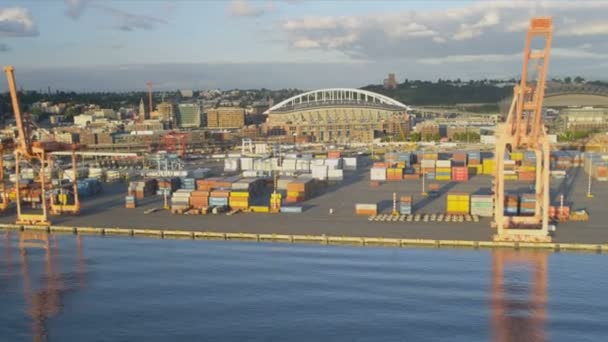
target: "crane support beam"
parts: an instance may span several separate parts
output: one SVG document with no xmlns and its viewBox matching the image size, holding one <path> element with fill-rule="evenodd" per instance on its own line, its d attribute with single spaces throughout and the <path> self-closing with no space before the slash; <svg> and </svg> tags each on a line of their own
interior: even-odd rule
<svg viewBox="0 0 608 342">
<path fill-rule="evenodd" d="M 103 152 L 81 151 L 74 151 L 75 155 L 82 156 L 97 156 L 118 157 L 133 158 L 139 155 L 136 153 L 132 153 L 110 152 Z M 67 151 L 57 151 L 49 153 L 50 155 L 57 156 L 71 156 L 73 152 Z"/>
<path fill-rule="evenodd" d="M 496 130 L 496 145 L 495 154 L 496 162 L 494 186 L 494 221 L 497 230 L 494 239 L 499 240 L 522 241 L 551 241 L 548 229 L 549 195 L 550 191 L 549 176 L 550 167 L 549 163 L 550 143 L 546 133 L 546 129 L 542 122 L 542 108 L 553 30 L 552 17 L 536 17 L 531 20 L 526 39 L 520 85 L 514 86 L 514 97 L 506 121 L 498 126 Z M 515 149 L 521 149 L 534 152 L 536 159 L 536 174 L 534 188 L 535 210 L 532 216 L 505 214 L 505 154 Z M 538 50 L 532 50 L 532 39 L 539 37 L 544 41 L 544 46 Z"/>
</svg>

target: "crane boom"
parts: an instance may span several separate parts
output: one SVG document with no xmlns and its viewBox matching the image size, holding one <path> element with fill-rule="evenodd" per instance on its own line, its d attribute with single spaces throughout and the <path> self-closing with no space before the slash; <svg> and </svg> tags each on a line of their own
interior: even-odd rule
<svg viewBox="0 0 608 342">
<path fill-rule="evenodd" d="M 30 157 L 32 156 L 32 151 L 29 131 L 27 126 L 25 125 L 19 103 L 17 94 L 17 90 L 14 73 L 14 68 L 11 66 L 5 66 L 4 70 L 6 74 L 13 110 L 15 115 L 15 119 L 18 131 L 18 141 L 17 148 L 20 149 L 23 154 Z"/>
<path fill-rule="evenodd" d="M 551 241 L 548 230 L 549 192 L 549 160 L 550 146 L 545 127 L 542 122 L 542 108 L 550 50 L 552 41 L 553 24 L 551 17 L 536 17 L 531 20 L 527 34 L 523 59 L 523 66 L 520 83 L 514 87 L 514 94 L 512 103 L 505 123 L 498 125 L 496 132 L 496 145 L 495 154 L 496 162 L 494 186 L 494 222 L 497 229 L 496 240 L 535 241 Z M 536 157 L 535 198 L 535 210 L 533 216 L 513 215 L 505 215 L 504 209 L 505 193 L 504 161 L 506 152 L 510 152 L 514 149 L 523 149 L 533 151 Z M 534 38 L 539 38 L 544 44 L 540 50 L 532 50 L 532 43 Z"/>
</svg>

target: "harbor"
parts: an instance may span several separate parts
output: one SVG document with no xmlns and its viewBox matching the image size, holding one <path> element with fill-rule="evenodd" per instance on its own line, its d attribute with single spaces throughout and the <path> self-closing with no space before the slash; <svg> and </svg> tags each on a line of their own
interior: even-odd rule
<svg viewBox="0 0 608 342">
<path fill-rule="evenodd" d="M 212 232 L 209 237 L 224 238 L 221 234 L 242 234 L 243 239 L 254 240 L 272 239 L 263 235 L 278 235 L 275 239 L 290 242 L 298 240 L 297 236 L 312 236 L 312 241 L 327 242 L 322 237 L 350 237 L 353 244 L 363 244 L 359 238 L 428 240 L 419 244 L 436 245 L 438 241 L 470 241 L 469 246 L 476 247 L 475 242 L 490 242 L 495 231 L 490 227 L 491 218 L 480 217 L 475 220 L 438 220 L 440 213 L 445 213 L 448 193 L 463 193 L 488 192 L 491 187 L 492 177 L 485 175 L 473 176 L 465 182 L 442 181 L 435 197 L 422 196 L 422 179 L 385 182 L 377 186 L 370 186 L 370 167 L 374 165 L 372 159 L 363 157 L 357 170 L 345 172 L 343 181 L 326 186 L 319 194 L 297 204 L 302 207 L 302 213 L 261 213 L 242 211 L 238 212 L 200 215 L 172 214 L 170 210 L 163 209 L 163 196 L 148 196 L 139 201 L 136 209 L 125 208 L 124 196 L 127 189 L 127 182 L 111 182 L 103 184 L 103 191 L 95 196 L 83 200 L 79 216 L 62 215 L 52 217 L 53 223 L 51 227 L 66 227 L 64 231 L 73 232 L 75 227 L 102 228 L 106 231 L 92 230 L 87 232 L 112 234 L 112 228 L 131 230 L 120 234 L 134 235 L 169 236 L 171 231 L 192 232 L 188 237 L 195 237 L 196 232 Z M 589 214 L 589 220 L 584 222 L 566 222 L 557 224 L 553 236 L 553 243 L 559 243 L 602 245 L 608 242 L 608 233 L 605 227 L 605 206 L 600 199 L 608 195 L 607 182 L 595 182 L 593 188 L 594 198 L 587 197 L 588 178 L 582 167 L 572 167 L 567 170 L 565 177 L 552 180 L 551 203 L 559 203 L 562 195 L 564 203 L 573 208 L 584 208 Z M 399 215 L 392 220 L 393 194 L 413 196 L 412 215 Z M 375 220 L 356 214 L 355 207 L 360 202 L 378 203 L 378 214 L 387 216 L 386 220 Z M 15 215 L 9 209 L 0 220 L 4 224 L 14 224 Z M 509 187 L 515 189 L 529 187 L 527 182 L 511 181 Z M 403 244 L 393 241 L 387 244 Z"/>
</svg>

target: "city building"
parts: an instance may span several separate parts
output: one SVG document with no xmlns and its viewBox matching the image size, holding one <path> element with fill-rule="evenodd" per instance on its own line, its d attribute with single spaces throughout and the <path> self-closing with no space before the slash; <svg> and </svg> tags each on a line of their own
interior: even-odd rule
<svg viewBox="0 0 608 342">
<path fill-rule="evenodd" d="M 140 99 L 140 100 L 138 112 L 138 119 L 140 120 L 144 120 L 146 115 L 145 107 L 144 105 L 143 98 Z"/>
<path fill-rule="evenodd" d="M 162 102 L 157 105 L 157 110 L 156 112 L 158 115 L 157 119 L 163 121 L 172 121 L 174 117 L 175 113 L 175 105 L 171 103 L 167 102 Z"/>
<path fill-rule="evenodd" d="M 192 98 L 193 96 L 193 90 L 189 89 L 181 89 L 183 90 L 179 90 L 180 94 L 181 97 L 186 98 Z"/>
<path fill-rule="evenodd" d="M 433 137 L 439 137 L 440 135 L 440 128 L 438 123 L 434 121 L 425 121 L 420 123 L 419 123 L 415 126 L 416 130 L 420 135 L 422 140 L 429 140 Z"/>
<path fill-rule="evenodd" d="M 182 128 L 196 128 L 201 127 L 201 115 L 200 106 L 197 104 L 184 103 L 186 104 L 178 104 L 178 111 L 176 117 L 177 125 Z"/>
<path fill-rule="evenodd" d="M 560 110 L 558 117 L 559 124 L 561 131 L 608 131 L 608 108 L 603 108 L 583 107 L 581 108 L 567 108 Z"/>
<path fill-rule="evenodd" d="M 383 80 L 384 88 L 387 89 L 393 89 L 397 88 L 397 83 L 396 78 L 394 73 L 389 73 L 388 76 L 388 78 Z"/>
<path fill-rule="evenodd" d="M 237 107 L 217 107 L 219 108 L 207 109 L 207 127 L 212 128 L 242 128 L 245 124 L 245 109 Z"/>
<path fill-rule="evenodd" d="M 264 113 L 268 116 L 266 124 L 269 135 L 274 135 L 283 131 L 285 135 L 300 136 L 311 136 L 310 140 L 314 142 L 372 142 L 376 132 L 382 132 L 386 130 L 387 123 L 396 123 L 398 126 L 391 126 L 391 133 L 400 133 L 399 124 L 409 121 L 409 116 L 405 115 L 410 108 L 402 103 L 383 95 L 360 89 L 338 88 L 331 88 L 312 91 L 294 96 L 275 105 Z M 404 128 L 410 127 L 408 122 Z"/>
</svg>

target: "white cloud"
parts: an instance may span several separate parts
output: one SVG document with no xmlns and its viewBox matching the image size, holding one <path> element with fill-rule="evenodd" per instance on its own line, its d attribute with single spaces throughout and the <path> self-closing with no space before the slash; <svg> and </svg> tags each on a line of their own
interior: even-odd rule
<svg viewBox="0 0 608 342">
<path fill-rule="evenodd" d="M 231 16 L 238 17 L 258 17 L 264 14 L 266 10 L 264 7 L 256 6 L 252 5 L 249 1 L 245 0 L 232 0 L 228 5 L 227 9 L 227 13 Z"/>
<path fill-rule="evenodd" d="M 493 1 L 475 2 L 463 5 L 447 3 L 451 7 L 434 10 L 407 10 L 396 12 L 375 12 L 359 15 L 321 16 L 293 16 L 281 21 L 279 31 L 285 36 L 283 40 L 293 48 L 302 50 L 315 49 L 343 55 L 348 60 L 372 61 L 427 60 L 425 64 L 440 63 L 472 63 L 488 61 L 505 63 L 520 60 L 525 40 L 525 32 L 533 16 L 552 16 L 555 29 L 553 48 L 561 48 L 553 56 L 561 59 L 590 58 L 608 53 L 608 25 L 605 20 L 605 15 L 608 11 L 608 2 L 522 1 Z M 564 51 L 579 49 L 582 44 L 587 54 Z"/>
<path fill-rule="evenodd" d="M 109 15 L 113 18 L 115 22 L 113 28 L 123 31 L 132 31 L 140 29 L 145 30 L 151 30 L 162 24 L 167 24 L 167 20 L 156 17 L 131 13 L 105 4 L 101 2 L 96 2 L 92 0 L 65 0 L 66 10 L 66 15 L 74 20 L 78 20 L 87 8 L 91 8 Z"/>
<path fill-rule="evenodd" d="M 302 40 L 298 40 L 293 43 L 293 47 L 298 48 L 307 49 L 312 48 L 316 48 L 320 47 L 320 46 L 319 42 L 307 39 L 300 39 Z"/>
<path fill-rule="evenodd" d="M 608 35 L 608 23 L 604 21 L 600 22 L 590 22 L 582 24 L 574 24 L 558 31 L 558 35 L 563 36 L 577 36 L 600 35 Z"/>
<path fill-rule="evenodd" d="M 0 8 L 0 37 L 26 37 L 37 36 L 39 33 L 35 23 L 31 16 L 30 12 L 26 9 L 21 7 L 13 7 L 11 8 Z"/>
</svg>

